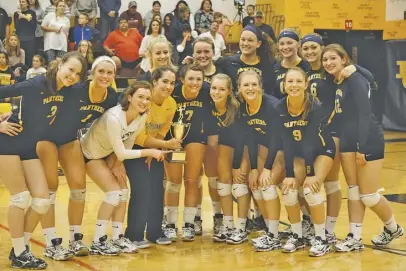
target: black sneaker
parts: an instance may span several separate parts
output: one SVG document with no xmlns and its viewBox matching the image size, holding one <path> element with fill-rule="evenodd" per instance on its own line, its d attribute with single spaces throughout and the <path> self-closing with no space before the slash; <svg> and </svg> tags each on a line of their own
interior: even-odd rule
<svg viewBox="0 0 406 271">
<path fill-rule="evenodd" d="M 37 258 L 29 251 L 28 246 L 26 246 L 26 250 L 23 252 L 17 257 L 14 252 L 14 247 L 10 252 L 9 259 L 11 262 L 11 267 L 13 268 L 26 269 L 41 270 L 46 268 L 47 267 L 47 263 L 41 259 Z"/>
<path fill-rule="evenodd" d="M 215 216 L 213 218 L 213 235 L 217 235 L 220 231 L 222 227 L 223 223 L 223 214 L 215 214 Z"/>
<path fill-rule="evenodd" d="M 263 216 L 261 214 L 261 216 L 254 218 L 253 222 L 254 224 L 254 230 L 259 231 L 266 231 L 267 229 L 267 227 Z"/>
<path fill-rule="evenodd" d="M 69 251 L 69 250 L 62 247 L 62 238 L 55 238 L 50 241 L 52 241 L 52 245 L 45 248 L 44 255 L 45 256 L 54 260 L 59 261 L 65 261 L 73 257 L 75 255 Z"/>
<path fill-rule="evenodd" d="M 189 223 L 185 223 L 185 225 L 182 229 L 182 240 L 185 241 L 194 241 L 195 239 L 196 234 L 195 231 L 194 224 Z"/>
<path fill-rule="evenodd" d="M 246 225 L 246 231 L 249 235 L 252 231 L 253 233 L 254 227 L 254 221 L 251 219 L 247 218 Z"/>
<path fill-rule="evenodd" d="M 194 223 L 194 229 L 195 235 L 199 235 L 198 236 L 202 235 L 203 230 L 202 227 L 202 221 L 200 216 L 195 216 Z"/>
<path fill-rule="evenodd" d="M 82 240 L 83 238 L 83 234 L 79 233 L 75 233 L 74 236 L 74 241 L 70 241 L 69 244 L 69 251 L 75 255 L 76 256 L 88 256 L 89 254 L 89 248 L 84 244 Z"/>
</svg>

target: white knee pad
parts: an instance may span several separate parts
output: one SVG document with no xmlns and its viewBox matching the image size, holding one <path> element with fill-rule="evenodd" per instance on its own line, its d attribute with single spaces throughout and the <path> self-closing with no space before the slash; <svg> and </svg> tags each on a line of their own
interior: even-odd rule
<svg viewBox="0 0 406 271">
<path fill-rule="evenodd" d="M 181 184 L 176 184 L 172 182 L 169 180 L 167 180 L 166 183 L 166 192 L 168 192 L 170 194 L 178 194 L 180 192 L 181 188 Z"/>
<path fill-rule="evenodd" d="M 381 195 L 377 192 L 369 194 L 362 194 L 361 193 L 360 198 L 364 205 L 371 208 L 372 207 L 376 205 L 380 201 Z"/>
<path fill-rule="evenodd" d="M 304 194 L 304 190 L 303 187 L 299 187 L 298 190 L 298 197 L 303 198 L 305 198 Z"/>
<path fill-rule="evenodd" d="M 267 201 L 276 199 L 278 196 L 275 185 L 271 185 L 262 189 L 262 195 L 264 200 Z"/>
<path fill-rule="evenodd" d="M 28 191 L 24 191 L 22 192 L 21 192 L 11 196 L 9 202 L 9 206 L 12 206 L 17 207 L 23 210 L 27 209 L 29 207 L 30 201 L 30 192 Z"/>
<path fill-rule="evenodd" d="M 340 183 L 339 181 L 334 181 L 332 182 L 324 182 L 324 187 L 326 194 L 326 195 L 330 195 L 338 191 L 340 191 L 341 188 Z"/>
<path fill-rule="evenodd" d="M 304 194 L 306 201 L 309 205 L 310 206 L 315 206 L 319 205 L 323 203 L 323 200 L 321 195 L 320 192 L 313 194 L 310 188 L 307 187 L 303 189 L 304 193 Z"/>
<path fill-rule="evenodd" d="M 352 201 L 360 200 L 359 186 L 355 185 L 351 185 L 353 186 L 348 186 L 347 188 L 348 194 L 347 192 L 348 196 L 348 200 L 354 200 Z"/>
<path fill-rule="evenodd" d="M 226 184 L 219 182 L 217 185 L 217 189 L 219 196 L 226 197 L 224 196 L 228 196 L 232 194 L 232 185 L 230 184 Z"/>
<path fill-rule="evenodd" d="M 298 190 L 294 189 L 296 190 L 289 189 L 287 194 L 283 194 L 282 197 L 283 202 L 285 205 L 286 206 L 293 206 L 298 203 Z"/>
<path fill-rule="evenodd" d="M 127 189 L 121 189 L 122 195 L 121 193 L 120 201 L 123 202 L 127 202 L 129 194 L 129 190 Z"/>
<path fill-rule="evenodd" d="M 31 208 L 37 213 L 41 215 L 46 214 L 51 204 L 51 199 L 37 198 L 32 198 L 31 204 Z"/>
<path fill-rule="evenodd" d="M 200 189 L 202 186 L 202 176 L 199 176 L 197 182 L 198 180 L 198 188 Z"/>
<path fill-rule="evenodd" d="M 255 200 L 262 200 L 264 199 L 262 193 L 261 189 L 256 189 L 258 190 L 252 190 L 252 195 Z"/>
<path fill-rule="evenodd" d="M 49 197 L 52 205 L 55 205 L 56 199 L 56 191 L 54 190 L 50 190 L 49 193 Z"/>
<path fill-rule="evenodd" d="M 105 202 L 115 207 L 117 207 L 119 204 L 122 193 L 121 190 L 116 190 L 118 191 L 111 191 L 107 192 L 105 196 L 104 201 Z"/>
<path fill-rule="evenodd" d="M 86 196 L 86 189 L 74 189 L 70 191 L 70 198 L 72 201 L 79 202 L 85 202 Z"/>
<path fill-rule="evenodd" d="M 243 196 L 249 194 L 248 186 L 245 184 L 234 184 L 232 185 L 233 193 L 234 197 L 238 198 Z"/>
<path fill-rule="evenodd" d="M 213 189 L 217 189 L 218 185 L 218 177 L 208 177 L 209 185 L 209 187 Z"/>
</svg>

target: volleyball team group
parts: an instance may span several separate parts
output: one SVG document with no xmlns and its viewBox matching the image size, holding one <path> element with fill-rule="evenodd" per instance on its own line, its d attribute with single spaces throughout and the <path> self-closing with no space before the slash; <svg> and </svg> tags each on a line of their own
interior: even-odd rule
<svg viewBox="0 0 406 271">
<path fill-rule="evenodd" d="M 383 231 L 371 240 L 374 246 L 384 246 L 403 235 L 404 229 L 397 224 L 390 205 L 380 193 L 380 179 L 384 156 L 384 140 L 382 127 L 375 119 L 369 100 L 370 84 L 375 81 L 370 71 L 351 63 L 348 55 L 339 44 L 325 46 L 319 34 L 309 34 L 300 39 L 297 33 L 287 28 L 280 32 L 277 45 L 281 60 L 270 59 L 270 46 L 255 25 L 248 25 L 241 33 L 239 44 L 240 52 L 213 62 L 214 46 L 213 39 L 198 37 L 193 45 L 193 57 L 188 57 L 179 69 L 171 62 L 172 46 L 167 40 L 156 39 L 148 49 L 151 69 L 136 80 L 120 95 L 111 87 L 117 74 L 115 62 L 108 56 L 98 57 L 91 66 L 89 79 L 86 60 L 78 52 L 70 52 L 51 64 L 46 73 L 20 83 L 0 88 L 0 98 L 21 97 L 19 105 L 11 113 L 1 116 L 0 153 L 0 178 L 10 193 L 8 221 L 12 244 L 9 256 L 12 267 L 26 269 L 46 269 L 47 263 L 31 253 L 29 243 L 32 233 L 40 221 L 46 243 L 44 255 L 55 260 L 67 260 L 73 257 L 92 254 L 112 256 L 147 248 L 150 244 L 167 245 L 177 241 L 194 241 L 196 235 L 202 235 L 201 205 L 202 197 L 202 175 L 206 174 L 213 208 L 213 241 L 236 245 L 247 242 L 252 229 L 263 230 L 263 234 L 250 240 L 252 247 L 259 252 L 275 250 L 292 253 L 309 245 L 308 255 L 317 257 L 325 255 L 333 249 L 338 252 L 349 252 L 363 249 L 362 231 L 365 208 L 369 207 L 383 222 Z M 58 186 L 58 163 L 62 167 L 70 190 L 68 213 L 70 236 L 68 248 L 63 247 L 55 227 L 55 205 Z M 87 245 L 83 242 L 82 224 L 86 199 L 86 174 L 106 194 L 98 210 L 93 242 Z M 338 242 L 334 232 L 342 201 L 339 173 L 341 164 L 347 184 L 349 232 L 343 242 Z M 182 182 L 185 189 L 182 229 L 178 237 L 179 198 Z M 279 232 L 281 202 L 287 210 L 290 227 Z M 179 149 L 186 153 L 186 163 L 175 163 L 166 158 Z M 184 123 L 183 139 L 173 137 L 170 130 L 173 123 Z M 238 218 L 233 217 L 233 195 L 237 202 Z M 255 206 L 254 223 L 250 218 L 251 203 Z M 127 228 L 122 228 L 128 203 Z M 111 219 L 112 223 L 111 238 L 106 233 Z M 323 186 L 327 199 L 326 208 L 323 199 Z"/>
</svg>

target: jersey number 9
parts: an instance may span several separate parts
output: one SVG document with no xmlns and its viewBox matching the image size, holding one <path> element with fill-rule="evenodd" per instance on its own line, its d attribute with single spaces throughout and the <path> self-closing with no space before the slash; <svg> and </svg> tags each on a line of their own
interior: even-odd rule
<svg viewBox="0 0 406 271">
<path fill-rule="evenodd" d="M 301 141 L 302 139 L 302 135 L 300 130 L 294 130 L 293 132 L 293 136 L 296 141 Z"/>
</svg>

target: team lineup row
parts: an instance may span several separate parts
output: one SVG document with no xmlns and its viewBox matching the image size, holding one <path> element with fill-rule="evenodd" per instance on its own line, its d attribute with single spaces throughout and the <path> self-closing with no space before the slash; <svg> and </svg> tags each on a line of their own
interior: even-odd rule
<svg viewBox="0 0 406 271">
<path fill-rule="evenodd" d="M 247 219 L 252 195 L 266 224 L 266 234 L 251 241 L 256 251 L 268 251 L 282 248 L 284 252 L 292 252 L 310 243 L 309 256 L 324 256 L 333 244 L 336 251 L 362 250 L 362 221 L 366 206 L 371 208 L 385 224 L 384 231 L 372 240 L 374 245 L 383 246 L 404 234 L 403 229 L 396 222 L 389 204 L 378 192 L 384 152 L 383 130 L 375 120 L 369 104 L 369 82 L 374 79 L 367 70 L 351 64 L 345 51 L 338 45 L 324 46 L 320 36 L 311 33 L 301 40 L 292 30 L 282 30 L 277 43 L 283 59 L 272 66 L 267 55 L 267 45 L 259 30 L 248 25 L 240 35 L 240 54 L 221 58 L 213 64 L 214 45 L 212 39 L 198 38 L 194 44 L 193 64 L 186 65 L 178 75 L 171 61 L 171 46 L 167 41 L 157 40 L 148 48 L 152 68 L 124 91 L 117 106 L 118 95 L 111 87 L 116 74 L 115 62 L 105 56 L 98 58 L 92 66 L 90 80 L 85 81 L 86 60 L 77 53 L 69 53 L 51 66 L 46 74 L 15 85 L 0 88 L 0 98 L 22 96 L 19 108 L 5 121 L 0 139 L 0 175 L 11 195 L 8 219 L 13 247 L 9 256 L 12 267 L 46 269 L 47 263 L 31 254 L 28 245 L 32 232 L 40 221 L 47 245 L 44 255 L 57 261 L 90 254 L 117 255 L 121 252 L 132 253 L 149 245 L 147 241 L 158 244 L 169 244 L 177 239 L 179 193 L 183 179 L 185 187 L 185 202 L 181 240 L 192 241 L 201 230 L 200 212 L 202 164 L 208 179 L 214 214 L 213 241 L 239 244 L 248 240 Z M 99 209 L 93 243 L 89 248 L 84 244 L 81 230 L 86 194 L 86 174 L 107 194 Z M 69 250 L 62 247 L 62 239 L 56 235 L 54 207 L 58 181 L 58 160 L 62 167 L 71 190 L 68 211 L 70 234 Z M 350 233 L 342 243 L 335 244 L 334 226 L 341 206 L 341 192 L 338 180 L 340 159 L 348 186 Z M 276 189 L 278 185 L 282 191 L 282 200 L 288 212 L 291 228 L 288 241 L 282 246 L 278 230 L 280 211 L 280 202 Z M 185 150 L 187 163 L 160 162 L 174 150 L 178 153 L 181 148 Z M 175 123 L 182 123 L 186 131 L 181 138 L 173 138 L 169 131 Z M 127 175 L 131 185 L 126 232 L 123 236 L 123 225 L 128 198 Z M 238 220 L 234 226 L 232 191 L 238 202 Z M 323 182 L 327 196 L 327 217 L 320 191 Z M 112 239 L 107 238 L 106 229 L 112 219 Z M 90 128 L 78 137 L 78 131 L 92 123 Z M 164 207 L 165 205 L 165 226 L 161 228 Z M 300 45 L 304 59 L 297 54 Z M 303 236 L 302 222 L 307 227 Z M 308 236 L 313 228 L 314 238 Z M 166 177 L 165 189 L 161 181 Z M 305 219 L 301 220 L 301 209 Z"/>
</svg>

